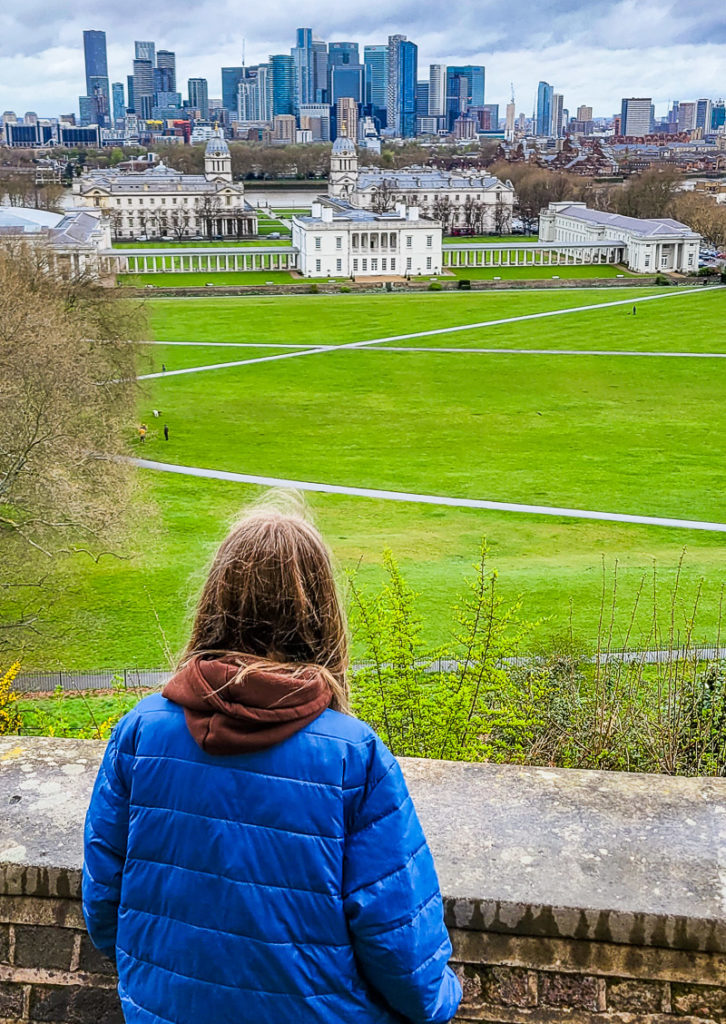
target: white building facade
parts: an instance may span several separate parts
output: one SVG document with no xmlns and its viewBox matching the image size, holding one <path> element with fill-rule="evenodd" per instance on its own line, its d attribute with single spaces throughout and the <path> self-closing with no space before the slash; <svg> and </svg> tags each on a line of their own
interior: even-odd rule
<svg viewBox="0 0 726 1024">
<path fill-rule="evenodd" d="M 589 209 L 584 202 L 555 202 L 540 213 L 539 243 L 613 243 L 623 248 L 622 261 L 632 270 L 640 273 L 677 272 L 688 273 L 697 270 L 701 237 L 686 225 L 671 219 L 641 219 Z"/>
<path fill-rule="evenodd" d="M 355 278 L 416 276 L 442 273 L 442 230 L 440 222 L 420 219 L 419 210 L 399 204 L 395 211 L 378 214 L 357 209 L 345 203 L 318 203 L 313 204 L 310 216 L 294 217 L 292 221 L 292 247 L 298 251 L 298 268 L 303 277 L 348 277 Z"/>
<path fill-rule="evenodd" d="M 79 203 L 102 210 L 109 217 L 113 238 L 129 239 L 141 236 L 156 238 L 170 236 L 179 240 L 196 236 L 230 238 L 249 237 L 257 234 L 257 213 L 245 199 L 244 184 L 233 182 L 230 151 L 219 129 L 206 145 L 204 175 L 181 174 L 161 163 L 145 171 L 128 173 L 116 170 L 93 171 L 84 175 L 73 184 Z"/>
<path fill-rule="evenodd" d="M 370 167 L 359 169 L 356 147 L 348 138 L 338 138 L 332 149 L 328 193 L 330 198 L 345 201 L 358 208 L 384 212 L 399 203 L 416 206 L 422 216 L 442 221 L 448 230 L 468 231 L 473 234 L 511 234 L 513 204 L 515 194 L 513 185 L 486 174 L 462 171 L 447 172 L 425 167 L 412 167 L 396 171 Z"/>
</svg>

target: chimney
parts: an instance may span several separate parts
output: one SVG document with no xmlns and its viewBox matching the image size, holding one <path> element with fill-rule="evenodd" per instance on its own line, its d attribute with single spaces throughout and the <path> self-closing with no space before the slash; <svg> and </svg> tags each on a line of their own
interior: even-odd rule
<svg viewBox="0 0 726 1024">
<path fill-rule="evenodd" d="M 406 217 L 406 207 L 405 203 L 399 202 L 395 203 L 395 208 L 397 216 L 403 219 L 407 218 Z"/>
<path fill-rule="evenodd" d="M 408 209 L 407 214 L 407 219 L 411 221 L 417 221 L 419 218 L 419 209 L 416 205 Z"/>
<path fill-rule="evenodd" d="M 334 210 L 330 207 L 326 206 L 322 208 L 322 219 L 324 223 L 333 223 L 333 216 Z"/>
<path fill-rule="evenodd" d="M 322 204 L 319 202 L 312 202 L 311 216 L 316 219 L 320 219 L 322 216 Z"/>
</svg>

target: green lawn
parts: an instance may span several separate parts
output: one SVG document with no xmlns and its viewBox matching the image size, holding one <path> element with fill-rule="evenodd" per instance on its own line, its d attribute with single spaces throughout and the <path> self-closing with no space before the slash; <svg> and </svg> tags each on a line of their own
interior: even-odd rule
<svg viewBox="0 0 726 1024">
<path fill-rule="evenodd" d="M 113 248 L 122 249 L 153 249 L 196 248 L 219 247 L 229 248 L 233 247 L 290 246 L 290 235 L 278 240 L 263 238 L 249 240 L 239 240 L 235 239 L 210 241 L 206 240 L 187 240 L 168 242 L 113 242 Z"/>
<path fill-rule="evenodd" d="M 557 277 L 561 279 L 571 279 L 576 278 L 592 280 L 614 278 L 619 276 L 632 277 L 639 276 L 620 266 L 604 265 L 593 265 L 530 266 L 490 267 L 457 267 L 447 268 L 456 278 L 475 280 L 493 280 L 497 277 L 503 280 L 521 280 L 552 279 Z"/>
<path fill-rule="evenodd" d="M 117 275 L 117 284 L 139 287 L 150 285 L 157 287 L 193 287 L 235 285 L 246 286 L 300 282 L 300 279 L 285 271 L 264 270 L 260 271 L 219 272 L 215 271 L 204 272 L 129 274 Z"/>
<path fill-rule="evenodd" d="M 716 360 L 347 350 L 143 382 L 137 416 L 151 427 L 145 446 L 130 441 L 130 450 L 149 459 L 312 481 L 611 511 L 726 521 L 726 465 L 724 461 L 726 361 Z M 540 636 L 572 627 L 591 641 L 598 628 L 603 559 L 609 575 L 618 560 L 618 641 L 640 580 L 658 562 L 660 607 L 667 612 L 667 591 L 685 547 L 684 596 L 690 598 L 704 576 L 700 636 L 714 638 L 723 571 L 723 534 L 313 494 L 310 503 L 341 567 L 359 565 L 363 582 L 380 579 L 380 551 L 390 546 L 423 599 L 426 635 L 442 641 L 447 637 L 450 607 L 485 534 L 506 596 L 522 595 L 524 617 L 541 622 Z M 69 564 L 63 593 L 52 611 L 53 649 L 35 655 L 35 664 L 75 668 L 164 665 L 164 645 L 180 646 L 204 568 L 231 520 L 259 488 L 140 470 L 145 526 L 128 539 L 128 559 Z M 645 296 L 647 291 L 592 290 L 586 292 L 273 297 L 156 301 L 148 306 L 153 333 L 160 341 L 343 343 Z M 726 350 L 720 327 L 726 307 L 726 292 L 657 292 L 669 297 L 639 304 L 636 317 L 623 305 L 391 343 L 427 347 L 495 347 L 693 351 Z M 147 347 L 140 370 L 206 365 L 273 354 L 277 350 L 160 346 Z M 169 443 L 154 424 L 170 423 Z M 682 624 L 688 608 L 677 605 L 676 621 Z M 651 615 L 644 601 L 641 624 Z"/>
</svg>

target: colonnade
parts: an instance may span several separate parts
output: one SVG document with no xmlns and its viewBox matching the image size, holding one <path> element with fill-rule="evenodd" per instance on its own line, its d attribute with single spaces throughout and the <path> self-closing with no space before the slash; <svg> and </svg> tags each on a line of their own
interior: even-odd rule
<svg viewBox="0 0 726 1024">
<path fill-rule="evenodd" d="M 578 265 L 591 264 L 618 264 L 624 260 L 623 246 L 598 244 L 564 245 L 551 246 L 543 243 L 533 243 L 517 245 L 501 244 L 449 244 L 443 246 L 443 267 L 493 267 Z"/>
<path fill-rule="evenodd" d="M 108 262 L 109 272 L 136 274 L 204 272 L 209 273 L 231 271 L 282 271 L 294 269 L 298 266 L 298 251 L 289 247 L 283 249 L 271 247 L 265 248 L 208 248 L 201 249 L 170 248 L 160 249 L 117 249 L 105 252 L 104 257 Z"/>
</svg>

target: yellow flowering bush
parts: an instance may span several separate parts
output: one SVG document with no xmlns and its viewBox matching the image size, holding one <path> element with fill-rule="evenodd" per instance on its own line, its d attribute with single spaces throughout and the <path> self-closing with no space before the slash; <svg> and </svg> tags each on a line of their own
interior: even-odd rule
<svg viewBox="0 0 726 1024">
<path fill-rule="evenodd" d="M 20 662 L 15 661 L 0 678 L 0 735 L 16 734 L 20 731 L 21 723 L 21 717 L 17 706 L 18 694 L 14 687 L 14 681 L 20 669 Z"/>
</svg>

